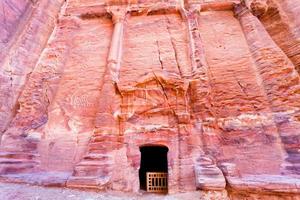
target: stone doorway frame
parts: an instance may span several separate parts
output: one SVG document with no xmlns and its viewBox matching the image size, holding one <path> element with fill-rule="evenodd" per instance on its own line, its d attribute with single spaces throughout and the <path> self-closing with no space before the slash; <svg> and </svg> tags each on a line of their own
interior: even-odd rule
<svg viewBox="0 0 300 200">
<path fill-rule="evenodd" d="M 167 193 L 168 189 L 168 185 L 165 185 L 165 183 L 168 184 L 168 177 L 164 178 L 160 178 L 158 177 L 163 177 L 168 176 L 168 154 L 169 150 L 167 146 L 161 145 L 143 145 L 139 147 L 140 151 L 141 157 L 139 172 L 139 177 L 140 189 L 149 192 L 163 193 Z M 154 158 L 154 159 L 158 161 L 157 163 L 151 163 L 149 167 L 147 160 L 149 161 L 150 158 L 153 162 L 153 157 L 149 155 L 150 152 L 150 155 L 152 150 L 152 153 L 158 153 L 161 155 L 157 155 L 158 159 Z M 148 185 L 149 181 L 148 179 L 148 175 L 154 177 L 152 178 L 151 178 L 153 183 L 153 187 L 152 187 Z M 163 187 L 159 187 L 163 185 L 165 186 Z M 152 168 L 156 168 L 155 170 Z M 144 167 L 146 168 L 141 168 Z M 148 169 L 151 168 L 153 169 Z M 164 183 L 159 183 L 162 182 Z"/>
<path fill-rule="evenodd" d="M 179 191 L 178 185 L 179 179 L 179 153 L 178 149 L 179 141 L 178 132 L 169 130 L 161 130 L 163 131 L 158 131 L 154 133 L 150 132 L 142 133 L 132 133 L 124 136 L 126 146 L 127 150 L 127 158 L 131 168 L 131 172 L 133 173 L 131 177 L 134 177 L 134 180 L 131 180 L 131 184 L 135 183 L 135 185 L 132 185 L 133 191 L 138 193 L 140 192 L 139 177 L 139 173 L 141 158 L 140 146 L 163 146 L 168 148 L 168 160 L 167 158 L 168 166 L 168 194 L 172 194 Z"/>
</svg>

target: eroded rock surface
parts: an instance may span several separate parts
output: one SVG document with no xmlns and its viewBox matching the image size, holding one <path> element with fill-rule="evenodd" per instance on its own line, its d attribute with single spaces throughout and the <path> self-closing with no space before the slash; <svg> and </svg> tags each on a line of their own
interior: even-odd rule
<svg viewBox="0 0 300 200">
<path fill-rule="evenodd" d="M 167 147 L 166 171 L 168 175 L 168 194 L 183 192 L 200 199 L 300 199 L 300 181 L 299 64 L 299 19 L 300 2 L 291 0 L 248 0 L 244 1 L 234 0 L 149 1 L 41 0 L 37 1 L 4 1 L 0 4 L 4 10 L 0 14 L 1 25 L 0 80 L 0 169 L 1 180 L 42 185 L 119 191 L 143 194 L 141 169 L 145 161 L 139 148 L 146 146 Z"/>
</svg>

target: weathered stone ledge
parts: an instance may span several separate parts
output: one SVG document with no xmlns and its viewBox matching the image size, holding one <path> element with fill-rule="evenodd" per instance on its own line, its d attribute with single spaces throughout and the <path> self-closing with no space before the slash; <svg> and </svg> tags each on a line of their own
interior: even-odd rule
<svg viewBox="0 0 300 200">
<path fill-rule="evenodd" d="M 274 123 L 291 122 L 296 122 L 298 121 L 296 117 L 300 114 L 300 113 L 299 109 L 295 108 L 296 109 L 279 112 L 271 112 L 249 113 L 244 113 L 240 115 L 231 117 L 221 118 L 213 118 L 215 117 L 206 118 L 200 121 L 205 125 L 208 125 L 214 123 L 219 124 L 217 125 L 223 129 L 230 130 L 234 129 L 235 130 L 241 130 L 257 128 L 264 126 L 268 126 L 274 124 Z"/>
<path fill-rule="evenodd" d="M 181 6 L 180 4 L 170 3 L 155 3 L 153 4 L 138 4 L 124 5 L 125 8 L 127 5 L 128 12 L 134 15 L 145 15 L 164 14 L 179 13 Z M 107 17 L 109 16 L 105 8 L 112 5 L 107 5 L 102 2 L 98 4 L 92 4 L 92 5 L 68 7 L 65 13 L 66 16 L 73 15 L 78 16 L 84 18 Z M 234 4 L 237 4 L 241 1 L 237 0 L 224 0 L 217 2 L 213 2 L 195 3 L 201 11 L 218 11 L 233 10 Z"/>
<path fill-rule="evenodd" d="M 67 172 L 40 172 L 36 173 L 29 173 L 15 174 L 1 175 L 0 178 L 1 183 L 2 182 L 15 183 L 24 183 L 33 185 L 50 186 L 65 187 L 67 179 L 70 177 L 71 173 Z"/>
<path fill-rule="evenodd" d="M 227 186 L 229 186 L 232 190 L 239 191 L 263 192 L 270 193 L 291 193 L 300 194 L 300 177 L 292 176 L 291 177 L 284 175 L 246 175 L 242 177 L 234 177 L 226 176 Z"/>
</svg>

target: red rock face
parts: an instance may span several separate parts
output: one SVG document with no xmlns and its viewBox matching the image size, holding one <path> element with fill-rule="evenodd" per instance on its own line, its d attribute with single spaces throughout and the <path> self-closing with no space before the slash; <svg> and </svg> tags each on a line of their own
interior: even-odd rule
<svg viewBox="0 0 300 200">
<path fill-rule="evenodd" d="M 0 127 L 1 135 L 6 129 L 19 108 L 18 98 L 30 73 L 32 72 L 47 42 L 56 22 L 57 16 L 62 4 L 62 0 L 26 1 L 21 2 L 17 1 L 3 1 L 1 6 L 3 11 L 0 16 L 1 24 L 1 32 L 0 36 L 1 40 L 0 47 L 1 48 L 0 57 L 1 68 L 0 77 L 1 82 L 0 91 L 1 110 L 0 117 Z"/>
<path fill-rule="evenodd" d="M 264 14 L 260 16 L 260 19 L 266 29 L 272 38 L 276 43 L 280 47 L 293 63 L 298 71 L 299 73 L 300 60 L 299 51 L 300 53 L 299 44 L 300 33 L 299 26 L 300 22 L 299 17 L 300 8 L 297 6 L 297 2 L 291 1 L 278 1 L 274 0 L 268 2 L 266 10 Z"/>
<path fill-rule="evenodd" d="M 206 195 L 198 198 L 236 199 L 263 198 L 282 199 L 299 199 L 300 152 L 299 119 L 299 80 L 297 55 L 299 47 L 297 42 L 298 24 L 297 12 L 300 5 L 295 1 L 248 1 L 244 3 L 237 1 L 156 1 L 62 1 L 42 0 L 34 3 L 30 1 L 2 3 L 2 7 L 8 9 L 0 15 L 2 31 L 0 37 L 5 51 L 1 52 L 0 121 L 1 138 L 0 153 L 0 174 L 2 179 L 36 184 L 123 191 L 138 193 L 143 180 L 139 175 L 143 161 L 140 148 L 146 146 L 167 147 L 168 192 L 173 193 L 200 190 Z"/>
<path fill-rule="evenodd" d="M 1 4 L 2 10 L 0 20 L 1 18 L 2 25 L 1 23 L 1 28 L 3 31 L 1 34 L 1 48 L 5 47 L 7 43 L 11 40 L 16 33 L 18 27 L 22 22 L 21 18 L 25 18 L 27 13 L 31 11 L 30 5 L 31 7 L 31 2 L 28 0 L 29 1 L 24 1 L 20 2 L 16 1 L 8 1 L 10 2 L 5 1 L 1 2 Z M 4 54 L 4 52 L 1 53 Z"/>
</svg>

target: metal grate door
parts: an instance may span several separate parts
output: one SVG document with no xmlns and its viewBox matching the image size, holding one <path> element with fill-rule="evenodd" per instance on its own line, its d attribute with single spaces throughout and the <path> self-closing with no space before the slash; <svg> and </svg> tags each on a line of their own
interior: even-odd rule
<svg viewBox="0 0 300 200">
<path fill-rule="evenodd" d="M 146 178 L 147 184 L 147 192 L 163 193 L 167 193 L 168 191 L 168 173 L 158 172 L 147 172 L 146 174 L 147 180 Z"/>
</svg>

